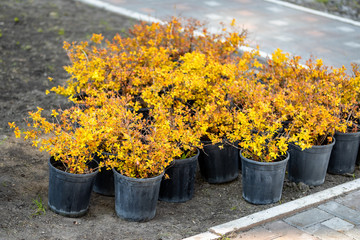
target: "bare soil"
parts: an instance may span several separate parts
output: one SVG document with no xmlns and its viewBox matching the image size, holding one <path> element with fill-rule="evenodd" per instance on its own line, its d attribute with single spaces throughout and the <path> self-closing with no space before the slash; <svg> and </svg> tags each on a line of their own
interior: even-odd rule
<svg viewBox="0 0 360 240">
<path fill-rule="evenodd" d="M 74 219 L 60 216 L 50 211 L 47 207 L 48 173 L 47 161 L 49 156 L 32 147 L 31 144 L 15 138 L 8 127 L 8 122 L 22 123 L 28 112 L 39 106 L 49 111 L 53 108 L 66 107 L 67 100 L 59 96 L 45 94 L 45 90 L 64 81 L 68 77 L 62 66 L 70 63 L 62 47 L 63 41 L 79 41 L 88 40 L 92 33 L 103 33 L 107 38 L 111 38 L 117 33 L 126 34 L 126 30 L 136 21 L 70 0 L 1 0 L 0 11 L 0 154 L 0 239 L 142 239 L 152 240 L 179 239 L 206 231 L 209 227 L 242 217 L 343 183 L 359 177 L 360 172 L 357 168 L 354 176 L 327 175 L 325 184 L 317 187 L 309 187 L 302 184 L 298 185 L 285 181 L 281 203 L 262 206 L 253 205 L 244 201 L 241 195 L 241 171 L 239 178 L 231 183 L 211 185 L 206 182 L 197 174 L 194 198 L 189 202 L 177 204 L 158 201 L 156 218 L 146 223 L 127 222 L 117 217 L 114 208 L 114 198 L 92 193 L 90 210 L 86 216 Z M 40 207 L 34 201 L 40 202 L 47 212 L 40 215 L 36 214 Z M 54 77 L 55 82 L 48 82 L 48 76 Z"/>
</svg>

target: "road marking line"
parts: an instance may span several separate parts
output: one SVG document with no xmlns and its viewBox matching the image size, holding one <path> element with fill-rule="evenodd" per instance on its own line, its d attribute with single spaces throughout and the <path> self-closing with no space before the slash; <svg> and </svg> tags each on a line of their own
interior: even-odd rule
<svg viewBox="0 0 360 240">
<path fill-rule="evenodd" d="M 105 9 L 105 10 L 119 14 L 135 19 L 142 21 L 151 22 L 157 22 L 163 24 L 165 22 L 161 20 L 153 17 L 126 9 L 115 5 L 98 0 L 76 0 L 96 7 Z"/>
<path fill-rule="evenodd" d="M 351 24 L 360 27 L 360 22 L 353 20 L 345 18 L 331 14 L 315 10 L 304 7 L 294 4 L 277 0 L 263 0 L 265 1 L 280 5 L 291 8 L 306 12 L 316 15 L 328 18 L 339 21 Z"/>
</svg>

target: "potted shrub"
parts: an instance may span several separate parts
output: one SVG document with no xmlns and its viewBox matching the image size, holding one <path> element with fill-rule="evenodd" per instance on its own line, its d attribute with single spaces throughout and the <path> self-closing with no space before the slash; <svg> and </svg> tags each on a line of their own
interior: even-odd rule
<svg viewBox="0 0 360 240">
<path fill-rule="evenodd" d="M 331 79 L 338 90 L 338 98 L 341 98 L 338 115 L 340 122 L 336 129 L 335 136 L 336 142 L 332 151 L 329 163 L 328 170 L 329 173 L 337 174 L 354 173 L 360 140 L 359 121 L 360 112 L 359 110 L 360 76 L 357 65 L 353 65 L 353 76 L 351 77 L 345 72 L 346 68 L 341 68 L 334 72 L 334 76 Z"/>
<path fill-rule="evenodd" d="M 175 144 L 181 151 L 181 155 L 177 155 L 170 166 L 165 170 L 166 177 L 164 177 L 161 183 L 159 196 L 159 200 L 170 202 L 185 202 L 192 199 L 194 192 L 195 178 L 197 170 L 198 160 L 200 152 L 198 148 L 201 148 L 200 139 L 201 133 L 193 128 L 190 123 L 192 122 L 190 112 L 187 108 L 183 109 L 177 109 L 177 112 L 172 107 L 167 115 L 167 119 L 170 124 L 169 141 Z M 158 109 L 164 109 L 161 107 L 154 107 L 154 111 L 153 116 L 159 116 Z"/>
<path fill-rule="evenodd" d="M 113 148 L 111 148 L 114 144 L 118 144 L 122 141 L 123 129 L 121 129 L 118 123 L 123 116 L 116 110 L 119 108 L 108 108 L 110 107 L 114 107 L 114 103 L 108 100 L 115 97 L 117 94 L 109 92 L 99 92 L 97 96 L 88 96 L 84 102 L 84 107 L 83 111 L 88 112 L 88 111 L 93 112 L 92 117 L 89 121 L 93 123 L 93 130 L 102 134 L 98 137 L 100 141 L 99 142 L 98 148 L 94 154 L 95 159 L 99 162 L 99 172 L 95 179 L 93 191 L 100 194 L 108 196 L 114 196 L 115 192 L 114 181 L 114 176 L 112 168 L 109 164 L 116 157 Z M 132 109 L 132 105 L 128 104 L 125 107 Z"/>
<path fill-rule="evenodd" d="M 244 52 L 241 57 L 232 62 L 225 63 L 215 62 L 212 59 L 208 60 L 207 67 L 200 67 L 203 69 L 206 83 L 206 96 L 203 100 L 203 106 L 194 109 L 196 121 L 194 126 L 202 131 L 203 151 L 201 151 L 199 158 L 199 165 L 202 176 L 210 183 L 222 183 L 231 181 L 237 178 L 239 165 L 240 164 L 237 138 L 230 140 L 229 137 L 236 128 L 238 123 L 234 121 L 232 112 L 244 108 L 244 103 L 248 101 L 248 78 L 252 77 L 254 72 L 254 68 L 260 66 L 256 60 L 257 52 Z"/>
<path fill-rule="evenodd" d="M 148 100 L 151 107 L 150 113 L 155 121 L 160 117 L 165 116 L 166 121 L 170 127 L 168 135 L 168 141 L 177 146 L 180 150 L 178 155 L 175 155 L 172 164 L 165 170 L 166 177 L 163 178 L 160 188 L 159 200 L 170 202 L 185 202 L 193 198 L 195 179 L 197 168 L 199 152 L 198 148 L 201 148 L 200 140 L 201 132 L 194 128 L 193 129 L 194 116 L 193 116 L 190 108 L 177 99 L 173 99 L 173 95 L 168 92 L 165 94 L 159 94 L 155 91 L 151 96 L 149 95 L 144 99 Z M 160 83 L 159 79 L 156 83 Z"/>
<path fill-rule="evenodd" d="M 24 139 L 32 139 L 33 146 L 39 146 L 40 151 L 46 151 L 50 154 L 49 165 L 49 179 L 48 204 L 51 210 L 61 215 L 72 217 L 78 217 L 83 215 L 88 211 L 91 192 L 95 178 L 98 171 L 98 164 L 93 159 L 93 154 L 96 150 L 100 141 L 98 137 L 99 133 L 93 131 L 91 123 L 88 121 L 89 115 L 75 107 L 61 111 L 52 110 L 52 119 L 48 119 L 40 115 L 44 109 L 40 108 L 35 112 L 29 112 L 28 130 L 21 132 L 15 123 L 9 123 L 11 127 L 15 129 L 15 133 L 17 137 L 23 136 Z"/>
<path fill-rule="evenodd" d="M 228 104 L 219 107 L 219 102 L 212 101 L 207 103 L 208 108 L 202 109 L 198 109 L 197 116 L 199 128 L 205 130 L 202 139 L 203 149 L 200 154 L 199 159 L 199 165 L 201 174 L 206 181 L 210 183 L 224 183 L 237 179 L 239 172 L 239 151 L 235 142 L 230 141 L 228 138 L 229 133 L 233 130 L 234 124 Z"/>
<path fill-rule="evenodd" d="M 247 87 L 247 97 L 248 101 L 241 108 L 232 110 L 234 124 L 235 128 L 230 133 L 228 138 L 233 142 L 238 141 L 240 149 L 240 154 L 242 165 L 242 194 L 244 199 L 249 202 L 255 204 L 267 204 L 276 202 L 281 199 L 284 178 L 289 155 L 287 151 L 288 147 L 288 137 L 282 130 L 282 122 L 285 118 L 276 111 L 274 101 L 279 99 L 270 94 L 271 92 L 268 86 L 253 78 L 248 80 Z"/>
<path fill-rule="evenodd" d="M 172 142 L 176 143 L 182 150 L 181 155 L 176 156 L 175 165 L 168 168 L 170 179 L 163 179 L 160 195 L 161 200 L 176 202 L 181 201 L 186 201 L 192 198 L 193 187 L 193 182 L 188 184 L 185 179 L 175 179 L 175 175 L 189 174 L 189 180 L 195 181 L 195 176 L 197 155 L 194 147 L 200 147 L 200 137 L 205 133 L 204 128 L 199 125 L 199 121 L 205 123 L 205 120 L 198 119 L 210 101 L 214 102 L 213 98 L 214 94 L 222 94 L 216 91 L 221 88 L 215 85 L 220 82 L 221 73 L 225 73 L 226 66 L 221 64 L 215 59 L 195 51 L 179 57 L 179 60 L 171 71 L 157 69 L 154 73 L 153 78 L 157 80 L 149 87 L 145 89 L 141 96 L 154 113 L 155 119 L 158 114 L 156 113 L 157 109 L 166 109 L 167 113 L 167 118 L 172 127 L 170 136 Z M 237 175 L 238 154 L 236 148 L 232 159 L 236 165 L 235 169 Z M 194 157 L 187 159 L 178 159 L 190 152 L 195 153 Z M 226 162 L 222 164 L 233 172 L 234 169 L 226 166 Z M 181 188 L 186 191 L 180 194 Z M 177 191 L 176 195 L 170 191 Z M 181 180 L 182 184 L 175 182 Z M 186 169 L 181 168 L 186 166 Z"/>
<path fill-rule="evenodd" d="M 276 105 L 279 112 L 286 117 L 284 120 L 288 120 L 288 125 L 284 132 L 289 136 L 290 146 L 289 144 L 290 159 L 288 165 L 288 177 L 291 181 L 298 182 L 302 182 L 308 185 L 319 185 L 324 182 L 331 152 L 335 142 L 333 136 L 339 121 L 336 115 L 339 104 L 339 100 L 336 96 L 336 86 L 330 80 L 333 75 L 328 71 L 327 67 L 323 65 L 320 59 L 316 60 L 310 59 L 307 61 L 305 66 L 299 65 L 300 57 L 294 57 L 290 59 L 289 55 L 277 50 L 259 75 L 262 81 L 271 86 L 274 92 L 277 91 L 279 95 L 285 96 L 285 100 Z"/>
<path fill-rule="evenodd" d="M 232 123 L 228 121 L 231 114 L 226 109 L 233 104 L 229 92 L 237 93 L 237 85 L 233 82 L 240 82 L 246 78 L 244 72 L 251 72 L 250 68 L 258 62 L 254 58 L 257 52 L 244 52 L 240 58 L 234 56 L 231 62 L 229 58 L 225 61 L 216 54 L 205 54 L 200 51 L 193 51 L 180 56 L 171 70 L 158 68 L 153 71 L 152 77 L 154 80 L 152 85 L 144 89 L 141 96 L 149 107 L 155 106 L 161 103 L 163 108 L 168 109 L 174 119 L 182 119 L 174 122 L 186 124 L 178 127 L 176 123 L 173 130 L 180 136 L 186 128 L 194 135 L 191 141 L 191 145 L 198 145 L 193 140 L 202 135 L 207 141 L 204 147 L 204 151 L 200 152 L 199 160 L 200 170 L 205 179 L 209 182 L 214 183 L 224 182 L 234 180 L 238 175 L 238 168 L 239 160 L 238 149 L 226 141 L 226 132 L 231 131 Z M 183 145 L 189 145 L 188 138 L 180 137 L 175 141 Z M 223 47 L 228 46 L 225 43 Z"/>
<path fill-rule="evenodd" d="M 193 130 L 199 137 L 199 134 L 203 135 L 208 132 L 212 124 L 218 128 L 212 131 L 217 131 L 214 138 L 208 140 L 213 140 L 215 145 L 222 138 L 226 127 L 222 128 L 220 125 L 226 122 L 225 112 L 221 120 L 215 122 L 210 118 L 216 114 L 220 114 L 221 108 L 229 105 L 229 101 L 226 97 L 226 86 L 228 81 L 227 75 L 229 75 L 231 64 L 221 64 L 216 58 L 194 51 L 179 58 L 179 62 L 172 72 L 162 72 L 155 78 L 159 80 L 150 88 L 142 94 L 144 99 L 154 106 L 157 102 L 161 101 L 166 108 L 171 109 L 177 115 L 181 116 L 186 116 L 188 119 L 183 119 Z M 205 174 L 203 162 L 210 162 L 208 161 L 203 161 L 202 153 L 200 153 L 199 160 L 200 170 L 207 181 L 215 183 L 217 181 L 221 182 L 230 181 L 237 177 L 238 173 L 238 155 L 236 151 L 227 164 L 225 160 L 219 162 L 226 168 L 235 172 L 225 176 L 221 176 L 218 180 L 210 178 Z M 221 169 L 218 167 L 210 167 L 215 171 Z M 235 165 L 235 171 L 233 166 L 228 165 L 230 162 Z M 189 112 L 184 115 L 185 112 Z"/>
<path fill-rule="evenodd" d="M 220 61 L 224 62 L 234 57 L 232 53 L 237 52 L 239 46 L 245 45 L 246 32 L 242 30 L 227 32 L 224 27 L 222 34 L 210 34 L 201 22 L 193 20 L 182 20 L 174 18 L 165 25 L 153 24 L 149 26 L 144 23 L 134 26 L 128 37 L 115 36 L 112 41 L 104 41 L 101 34 L 93 34 L 90 42 L 72 43 L 65 42 L 64 47 L 67 52 L 72 64 L 65 69 L 71 76 L 66 85 L 52 88 L 54 92 L 68 96 L 75 103 L 86 104 L 86 98 L 90 96 L 95 97 L 103 92 L 116 92 L 120 95 L 131 95 L 134 101 L 139 101 L 143 108 L 147 108 L 146 102 L 142 100 L 141 93 L 158 81 L 152 77 L 155 69 L 165 73 L 174 69 L 181 63 L 180 58 L 186 54 L 196 50 L 206 54 L 212 55 Z M 97 178 L 94 190 L 99 192 L 98 181 L 108 171 L 103 170 Z M 235 21 L 230 26 L 235 29 Z M 202 91 L 203 97 L 206 97 L 205 91 Z M 191 102 L 192 95 L 189 99 Z"/>
<path fill-rule="evenodd" d="M 271 128 L 263 129 L 268 131 L 264 132 L 259 130 L 255 133 L 251 133 L 247 138 L 244 134 L 244 139 L 240 143 L 240 154 L 242 165 L 242 194 L 245 200 L 254 204 L 268 204 L 278 202 L 281 198 L 287 163 L 289 158 L 289 154 L 287 151 L 287 143 L 286 138 L 279 133 L 282 126 L 280 121 L 274 123 Z M 274 129 L 274 133 L 270 131 Z"/>
<path fill-rule="evenodd" d="M 95 97 L 91 97 L 86 100 L 90 105 L 93 100 L 93 104 L 101 107 L 94 108 L 96 115 L 97 128 L 101 129 L 108 134 L 102 139 L 101 150 L 111 154 L 111 157 L 100 163 L 100 167 L 105 166 L 110 169 L 113 169 L 115 185 L 115 209 L 118 216 L 129 221 L 147 221 L 153 218 L 156 213 L 156 205 L 159 195 L 160 184 L 166 168 L 171 164 L 174 157 L 180 154 L 180 150 L 176 145 L 169 141 L 170 127 L 169 123 L 166 119 L 165 115 L 161 110 L 157 112 L 156 118 L 150 115 L 150 119 L 144 119 L 141 114 L 136 112 L 139 108 L 139 104 L 131 101 L 131 96 L 118 96 L 117 94 L 109 95 L 109 92 Z"/>
<path fill-rule="evenodd" d="M 173 130 L 177 135 L 173 140 L 183 146 L 198 146 L 199 136 L 203 135 L 205 127 L 200 127 L 199 122 L 200 111 L 203 111 L 210 101 L 214 102 L 215 94 L 222 94 L 219 92 L 214 92 L 216 88 L 220 89 L 217 85 L 218 78 L 222 77 L 220 73 L 225 71 L 220 68 L 226 69 L 218 61 L 210 56 L 195 51 L 179 57 L 179 60 L 171 71 L 161 69 L 155 70 L 153 78 L 157 80 L 142 93 L 142 97 L 149 106 L 157 106 L 156 108 L 161 104 L 161 108 L 167 109 L 172 120 L 173 126 Z M 190 138 L 186 136 L 191 136 L 190 132 L 194 135 Z M 181 134 L 188 134 L 183 138 Z"/>
</svg>

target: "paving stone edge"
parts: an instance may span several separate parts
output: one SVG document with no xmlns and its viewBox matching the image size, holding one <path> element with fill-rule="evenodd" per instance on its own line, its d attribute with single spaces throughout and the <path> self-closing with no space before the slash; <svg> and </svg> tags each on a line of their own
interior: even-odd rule
<svg viewBox="0 0 360 240">
<path fill-rule="evenodd" d="M 244 231 L 259 225 L 285 217 L 304 210 L 317 205 L 321 204 L 332 199 L 359 189 L 360 189 L 360 179 L 357 179 L 322 191 L 321 191 L 305 197 L 270 208 L 220 225 L 215 226 L 208 229 L 208 231 L 200 234 L 183 239 L 184 240 L 213 240 L 217 239 L 222 236 L 229 234 L 236 231 Z"/>
</svg>

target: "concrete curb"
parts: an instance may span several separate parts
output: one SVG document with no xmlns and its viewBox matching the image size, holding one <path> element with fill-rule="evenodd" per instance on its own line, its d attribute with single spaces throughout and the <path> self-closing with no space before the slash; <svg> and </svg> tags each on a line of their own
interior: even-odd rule
<svg viewBox="0 0 360 240">
<path fill-rule="evenodd" d="M 217 239 L 222 236 L 236 231 L 244 231 L 259 225 L 285 217 L 322 203 L 350 192 L 355 190 L 360 189 L 360 178 L 349 182 L 313 194 L 296 200 L 279 205 L 275 207 L 258 212 L 232 221 L 219 225 L 209 228 L 208 231 L 185 239 L 182 240 L 213 240 Z"/>
</svg>

